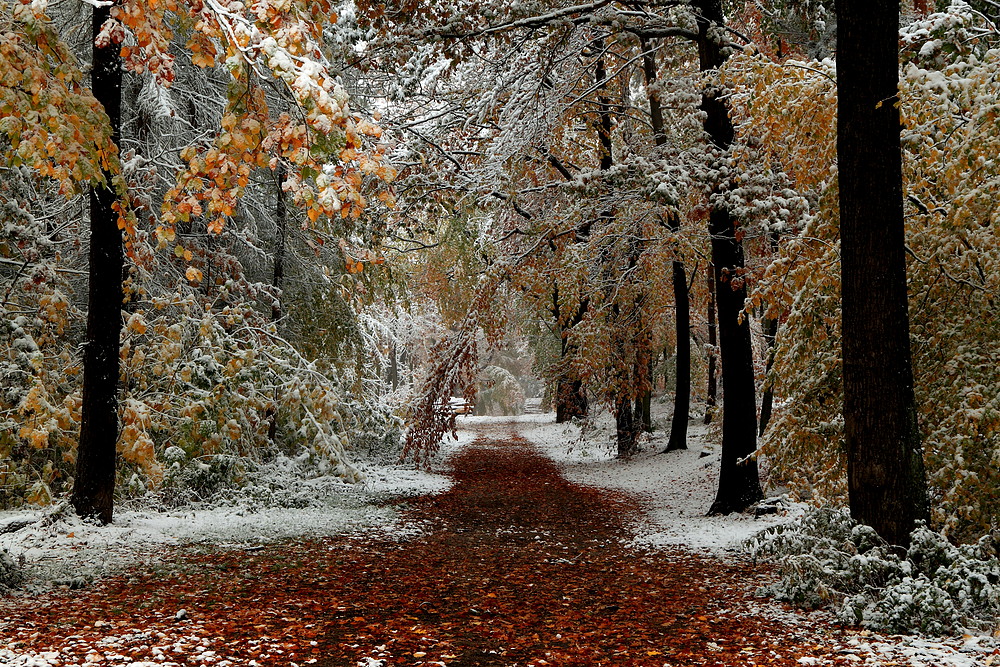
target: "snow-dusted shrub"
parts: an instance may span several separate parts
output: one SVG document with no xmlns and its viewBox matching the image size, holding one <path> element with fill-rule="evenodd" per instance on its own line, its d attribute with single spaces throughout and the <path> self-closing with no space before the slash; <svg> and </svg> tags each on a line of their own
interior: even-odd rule
<svg viewBox="0 0 1000 667">
<path fill-rule="evenodd" d="M 491 365 L 484 368 L 480 374 L 475 413 L 481 415 L 518 415 L 524 413 L 525 399 L 525 394 L 520 384 L 511 372 L 499 366 Z"/>
<path fill-rule="evenodd" d="M 809 511 L 800 520 L 763 531 L 746 542 L 746 548 L 754 558 L 772 560 L 778 567 L 780 579 L 765 589 L 765 593 L 807 608 L 831 606 L 843 622 L 876 630 L 902 633 L 955 634 L 967 629 L 993 628 L 1000 613 L 1000 568 L 992 538 L 987 536 L 974 545 L 954 546 L 942 535 L 922 526 L 914 531 L 909 549 L 904 556 L 896 554 L 870 527 L 855 523 L 844 509 L 818 508 Z"/>
<path fill-rule="evenodd" d="M 20 586 L 24 578 L 22 569 L 13 559 L 5 549 L 0 551 L 0 592 Z"/>
</svg>

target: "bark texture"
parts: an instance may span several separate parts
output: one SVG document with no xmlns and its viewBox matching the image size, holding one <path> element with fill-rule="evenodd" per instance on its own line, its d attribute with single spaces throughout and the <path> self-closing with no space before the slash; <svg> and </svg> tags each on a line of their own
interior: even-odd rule
<svg viewBox="0 0 1000 667">
<path fill-rule="evenodd" d="M 763 497 L 756 460 L 748 458 L 756 450 L 757 416 L 753 363 L 749 321 L 740 318 L 746 298 L 746 288 L 742 280 L 744 261 L 742 244 L 737 235 L 737 222 L 727 209 L 717 204 L 710 210 L 709 223 L 715 277 L 724 402 L 722 433 L 722 448 L 719 489 L 708 514 L 726 514 L 745 510 Z M 698 44 L 701 71 L 717 70 L 728 57 L 722 47 L 723 33 L 723 18 L 721 0 L 696 0 L 693 4 L 699 31 Z M 719 96 L 721 92 L 710 88 L 703 91 L 701 109 L 705 113 L 704 128 L 714 146 L 724 151 L 729 149 L 734 139 L 734 130 L 725 100 Z"/>
<path fill-rule="evenodd" d="M 675 260 L 672 264 L 672 275 L 675 304 L 675 318 L 677 343 L 676 352 L 676 380 L 674 407 L 670 437 L 665 451 L 687 449 L 686 436 L 689 416 L 691 383 L 690 367 L 691 361 L 690 338 L 690 309 L 686 275 L 683 263 Z"/>
<path fill-rule="evenodd" d="M 773 379 L 770 377 L 774 361 L 776 338 L 779 321 L 775 318 L 765 318 L 762 323 L 763 334 L 767 347 L 767 355 L 765 377 L 765 383 L 762 397 L 758 435 L 763 435 L 769 423 L 773 409 Z"/>
<path fill-rule="evenodd" d="M 716 296 L 714 266 L 710 264 L 708 268 L 708 287 L 709 299 L 707 311 L 707 319 L 709 340 L 708 369 L 706 404 L 704 423 L 708 425 L 712 421 L 715 411 L 717 400 L 717 356 L 715 351 L 718 343 L 717 336 L 716 313 Z"/>
<path fill-rule="evenodd" d="M 118 198 L 111 186 L 111 174 L 105 172 L 106 185 L 90 187 L 90 214 L 89 293 L 83 380 L 81 427 L 72 497 L 71 501 L 78 515 L 95 518 L 103 524 L 113 520 L 113 504 L 116 470 L 116 446 L 119 432 L 118 415 L 119 353 L 122 318 L 124 257 L 122 234 L 118 227 L 118 213 L 112 208 Z M 96 99 L 102 104 L 111 124 L 113 143 L 120 145 L 122 71 L 119 45 L 113 43 L 103 48 L 93 47 L 92 89 Z M 110 13 L 110 6 L 93 10 L 92 30 L 95 40 Z"/>
<path fill-rule="evenodd" d="M 837 0 L 836 7 L 838 22 L 838 148 L 841 244 L 844 410 L 850 506 L 854 518 L 871 526 L 888 542 L 905 547 L 916 521 L 929 517 L 921 444 L 918 434 L 909 342 L 899 114 L 897 107 L 899 6 L 858 0 Z"/>
<path fill-rule="evenodd" d="M 284 185 L 287 178 L 287 173 L 283 163 L 279 163 L 276 175 L 277 186 L 276 191 L 275 221 L 276 227 L 275 250 L 272 285 L 278 293 L 272 307 L 272 320 L 277 321 L 281 319 L 283 310 L 282 306 L 283 298 L 282 292 L 284 281 L 284 264 L 287 240 L 287 206 L 284 194 Z"/>
</svg>

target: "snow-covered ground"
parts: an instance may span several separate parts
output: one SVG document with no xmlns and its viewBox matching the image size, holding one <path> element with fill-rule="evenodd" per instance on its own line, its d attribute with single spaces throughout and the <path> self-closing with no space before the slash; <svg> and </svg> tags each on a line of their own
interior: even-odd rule
<svg viewBox="0 0 1000 667">
<path fill-rule="evenodd" d="M 134 564 L 154 559 L 168 546 L 190 543 L 212 543 L 224 546 L 256 544 L 304 536 L 326 536 L 350 533 L 376 533 L 404 538 L 420 532 L 420 526 L 401 520 L 397 509 L 380 501 L 391 496 L 412 496 L 441 493 L 452 485 L 447 475 L 416 469 L 412 466 L 367 464 L 359 466 L 365 474 L 365 481 L 352 486 L 332 477 L 291 480 L 287 471 L 275 473 L 277 482 L 292 501 L 274 503 L 273 496 L 262 502 L 249 489 L 221 504 L 158 511 L 137 505 L 117 508 L 113 523 L 104 527 L 79 519 L 66 504 L 53 507 L 0 512 L 0 552 L 4 552 L 28 574 L 28 590 L 63 585 L 72 586 Z M 468 442 L 474 435 L 467 432 L 442 446 L 441 461 Z"/>
</svg>

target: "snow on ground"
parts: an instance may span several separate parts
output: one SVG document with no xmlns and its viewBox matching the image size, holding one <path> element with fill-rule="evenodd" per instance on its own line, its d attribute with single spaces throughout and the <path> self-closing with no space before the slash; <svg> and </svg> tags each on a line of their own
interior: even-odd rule
<svg viewBox="0 0 1000 667">
<path fill-rule="evenodd" d="M 660 429 L 642 442 L 642 451 L 627 461 L 615 459 L 614 420 L 605 412 L 597 416 L 593 424 L 583 430 L 572 424 L 556 424 L 552 415 L 537 416 L 520 426 L 521 434 L 559 464 L 568 479 L 581 484 L 632 493 L 644 501 L 647 516 L 634 527 L 636 543 L 651 546 L 684 546 L 691 549 L 713 552 L 739 549 L 744 540 L 759 531 L 798 516 L 804 510 L 803 506 L 783 502 L 780 513 L 757 517 L 742 514 L 714 517 L 705 516 L 715 497 L 719 472 L 719 448 L 713 441 L 707 426 L 699 419 L 689 422 L 687 450 L 663 453 L 670 432 Z M 657 411 L 671 406 L 657 405 L 654 409 L 654 418 Z"/>
<path fill-rule="evenodd" d="M 53 507 L 0 512 L 0 558 L 4 552 L 28 574 L 28 590 L 38 590 L 51 585 L 75 587 L 120 568 L 156 559 L 164 547 L 193 543 L 213 543 L 225 546 L 255 544 L 306 536 L 327 536 L 354 533 L 376 533 L 402 538 L 421 533 L 421 526 L 400 520 L 398 509 L 382 501 L 390 497 L 438 494 L 450 488 L 451 480 L 445 475 L 418 469 L 410 465 L 359 464 L 366 481 L 351 486 L 334 477 L 290 480 L 292 469 L 278 470 L 221 503 L 186 506 L 174 509 L 153 508 L 150 498 L 117 509 L 113 523 L 104 527 L 78 518 L 67 504 Z M 437 466 L 470 439 L 470 434 L 444 445 Z"/>
</svg>

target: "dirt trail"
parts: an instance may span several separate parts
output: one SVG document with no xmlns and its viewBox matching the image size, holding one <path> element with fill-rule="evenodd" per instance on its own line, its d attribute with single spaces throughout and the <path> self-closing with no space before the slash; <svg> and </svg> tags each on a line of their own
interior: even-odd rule
<svg viewBox="0 0 1000 667">
<path fill-rule="evenodd" d="M 410 517 L 425 524 L 426 535 L 404 543 L 372 538 L 342 538 L 275 545 L 252 551 L 179 550 L 174 562 L 154 571 L 116 578 L 74 596 L 55 596 L 36 608 L 7 617 L 0 631 L 21 648 L 71 647 L 83 662 L 88 652 L 105 664 L 176 664 L 289 665 L 329 667 L 424 665 L 464 667 L 539 666 L 790 665 L 842 663 L 832 631 L 805 625 L 790 625 L 752 615 L 756 601 L 750 592 L 759 576 L 752 567 L 679 551 L 640 552 L 627 547 L 625 525 L 637 510 L 629 498 L 568 483 L 550 461 L 517 436 L 478 440 L 452 459 L 453 488 L 442 495 L 409 501 Z M 803 657 L 825 657 L 825 662 L 797 662 Z"/>
</svg>

